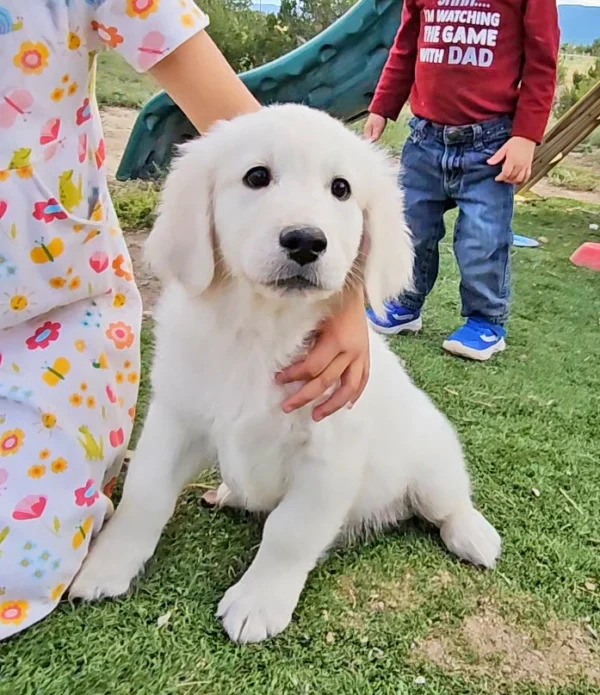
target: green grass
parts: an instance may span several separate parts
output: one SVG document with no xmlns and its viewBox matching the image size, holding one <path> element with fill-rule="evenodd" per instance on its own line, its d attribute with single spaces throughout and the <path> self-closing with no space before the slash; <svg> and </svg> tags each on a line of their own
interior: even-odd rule
<svg viewBox="0 0 600 695">
<path fill-rule="evenodd" d="M 596 171 L 590 168 L 585 168 L 572 165 L 558 165 L 548 173 L 548 181 L 555 186 L 574 191 L 584 191 L 591 192 L 600 189 L 600 171 Z"/>
<path fill-rule="evenodd" d="M 442 247 L 442 274 L 424 313 L 425 329 L 419 337 L 395 340 L 394 345 L 414 377 L 457 426 L 465 446 L 473 476 L 476 501 L 503 535 L 504 553 L 497 570 L 485 574 L 459 563 L 444 550 L 436 534 L 419 522 L 357 546 L 335 550 L 311 576 L 290 629 L 276 640 L 259 646 L 237 647 L 226 640 L 214 613 L 219 598 L 249 564 L 260 538 L 260 522 L 237 512 L 212 513 L 199 508 L 199 490 L 185 491 L 145 576 L 129 597 L 86 606 L 63 603 L 51 617 L 0 647 L 0 694 L 5 695 L 288 695 L 402 695 L 415 692 L 431 695 L 471 695 L 487 693 L 590 695 L 599 691 L 583 677 L 555 675 L 554 682 L 513 682 L 499 653 L 486 658 L 466 645 L 460 627 L 464 618 L 482 612 L 489 599 L 510 625 L 543 641 L 551 633 L 550 620 L 583 626 L 585 618 L 600 632 L 599 592 L 584 588 L 591 580 L 600 585 L 600 372 L 598 365 L 600 330 L 600 274 L 573 267 L 567 257 L 589 234 L 589 222 L 600 221 L 600 209 L 566 202 L 528 203 L 517 208 L 515 232 L 549 239 L 540 249 L 514 249 L 514 305 L 507 352 L 488 365 L 471 364 L 441 354 L 440 343 L 459 320 L 456 273 L 448 240 Z M 433 633 L 457 644 L 463 657 L 454 672 L 417 658 L 410 645 Z M 143 340 L 144 379 L 142 386 L 140 417 L 148 398 L 147 370 L 153 345 L 148 325 Z M 169 624 L 159 629 L 156 619 L 171 611 Z M 427 679 L 423 686 L 413 684 L 418 675 Z"/>
<path fill-rule="evenodd" d="M 567 81 L 570 83 L 575 72 L 583 73 L 587 73 L 590 68 L 594 65 L 596 59 L 592 56 L 586 55 L 570 55 L 560 54 L 560 59 L 567 71 Z"/>
<path fill-rule="evenodd" d="M 409 127 L 408 125 L 411 115 L 408 109 L 404 109 L 396 122 L 392 121 L 388 121 L 386 128 L 380 140 L 380 144 L 388 148 L 394 153 L 398 153 L 409 133 Z M 354 131 L 362 135 L 365 119 L 361 119 L 349 127 Z"/>
<path fill-rule="evenodd" d="M 122 230 L 137 230 L 150 228 L 154 220 L 160 192 L 158 185 L 152 182 L 134 181 L 124 182 L 115 182 L 110 185 L 111 196 Z"/>
<path fill-rule="evenodd" d="M 133 108 L 139 108 L 154 94 L 158 91 L 157 85 L 149 75 L 139 74 L 120 57 L 118 53 L 112 51 L 99 54 L 98 61 L 97 97 L 100 106 L 117 106 Z"/>
</svg>

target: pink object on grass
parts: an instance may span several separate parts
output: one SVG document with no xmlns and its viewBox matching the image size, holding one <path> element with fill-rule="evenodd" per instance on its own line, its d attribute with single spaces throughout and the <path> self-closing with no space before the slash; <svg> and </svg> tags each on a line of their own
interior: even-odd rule
<svg viewBox="0 0 600 695">
<path fill-rule="evenodd" d="M 576 266 L 585 267 L 593 270 L 600 271 L 600 243 L 590 242 L 586 242 L 579 247 L 570 257 L 571 262 Z"/>
</svg>

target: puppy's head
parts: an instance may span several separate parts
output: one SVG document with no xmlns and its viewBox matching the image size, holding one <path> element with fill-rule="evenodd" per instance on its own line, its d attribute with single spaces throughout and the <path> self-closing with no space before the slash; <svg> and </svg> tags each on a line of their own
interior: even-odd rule
<svg viewBox="0 0 600 695">
<path fill-rule="evenodd" d="M 363 276 L 369 301 L 376 311 L 381 310 L 385 299 L 403 291 L 411 281 L 413 255 L 409 234 L 404 222 L 402 200 L 392 169 L 383 154 L 325 114 L 302 106 L 286 105 L 266 108 L 256 113 L 218 124 L 208 135 L 184 146 L 167 180 L 157 222 L 147 244 L 147 257 L 162 281 L 179 281 L 191 294 L 200 294 L 224 278 L 250 284 L 257 292 L 275 297 L 300 295 L 321 300 L 341 291 L 346 283 Z M 214 273 L 216 264 L 223 264 L 218 273 Z"/>
</svg>

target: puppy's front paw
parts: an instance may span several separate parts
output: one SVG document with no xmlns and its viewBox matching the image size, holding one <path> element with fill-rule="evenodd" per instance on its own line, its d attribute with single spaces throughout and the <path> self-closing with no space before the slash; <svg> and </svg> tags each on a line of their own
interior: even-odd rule
<svg viewBox="0 0 600 695">
<path fill-rule="evenodd" d="M 78 598 L 90 601 L 106 597 L 113 597 L 125 594 L 128 590 L 133 580 L 143 568 L 143 562 L 140 562 L 139 557 L 126 543 L 118 543 L 112 544 L 105 542 L 101 535 L 97 542 L 92 548 L 81 569 L 70 587 L 69 594 L 70 598 Z"/>
<path fill-rule="evenodd" d="M 231 640 L 241 643 L 256 643 L 276 635 L 283 631 L 289 624 L 301 590 L 303 581 L 298 588 L 298 582 L 279 580 L 276 586 L 268 581 L 260 582 L 244 578 L 228 590 L 218 606 L 217 616 L 222 619 L 223 625 Z"/>
</svg>

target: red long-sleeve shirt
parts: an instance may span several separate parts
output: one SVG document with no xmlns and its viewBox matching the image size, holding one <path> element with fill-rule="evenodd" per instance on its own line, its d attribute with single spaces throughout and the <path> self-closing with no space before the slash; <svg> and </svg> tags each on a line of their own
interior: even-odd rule
<svg viewBox="0 0 600 695">
<path fill-rule="evenodd" d="M 514 117 L 513 134 L 539 143 L 542 139 L 549 117 L 555 89 L 559 36 L 556 0 L 404 0 L 401 24 L 381 76 L 369 110 L 390 119 L 396 119 L 408 97 L 413 114 L 436 123 L 446 125 L 463 125 L 486 121 L 505 114 Z"/>
</svg>

